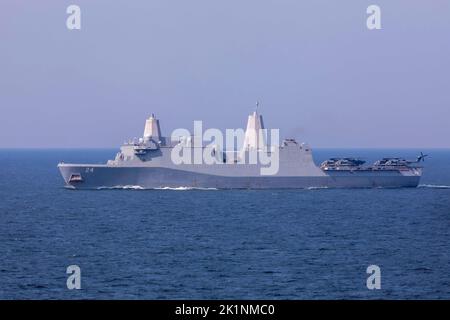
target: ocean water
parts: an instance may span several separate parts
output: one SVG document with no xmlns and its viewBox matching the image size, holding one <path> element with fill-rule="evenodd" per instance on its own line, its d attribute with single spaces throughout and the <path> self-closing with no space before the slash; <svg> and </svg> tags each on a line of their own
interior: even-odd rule
<svg viewBox="0 0 450 320">
<path fill-rule="evenodd" d="M 76 191 L 65 189 L 56 167 L 59 161 L 101 163 L 113 157 L 117 150 L 2 150 L 0 155 L 0 299 L 306 299 L 450 299 L 450 150 L 426 150 L 425 174 L 418 189 L 402 189 L 235 190 L 118 190 Z M 330 156 L 359 156 L 371 161 L 383 156 L 416 157 L 418 150 L 324 150 L 315 150 L 315 159 L 319 162 Z M 381 290 L 368 290 L 366 286 L 366 268 L 373 263 L 381 268 Z M 81 290 L 68 290 L 66 269 L 70 264 L 81 267 Z"/>
</svg>

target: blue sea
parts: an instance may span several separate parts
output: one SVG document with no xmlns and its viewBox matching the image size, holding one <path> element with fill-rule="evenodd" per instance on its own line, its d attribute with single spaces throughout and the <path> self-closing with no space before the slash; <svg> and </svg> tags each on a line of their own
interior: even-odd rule
<svg viewBox="0 0 450 320">
<path fill-rule="evenodd" d="M 114 190 L 80 191 L 65 189 L 56 167 L 58 161 L 102 163 L 115 156 L 116 149 L 100 150 L 17 150 L 1 149 L 0 154 L 0 299 L 450 299 L 450 150 L 441 149 L 425 150 L 315 149 L 315 159 L 317 163 L 331 156 L 356 156 L 372 161 L 383 156 L 401 156 L 414 159 L 420 150 L 426 152 L 425 172 L 419 189 L 403 189 L 231 190 Z M 366 286 L 368 265 L 379 265 L 381 272 L 381 290 L 369 290 Z M 81 290 L 68 290 L 66 267 L 77 264 L 81 270 Z"/>
</svg>

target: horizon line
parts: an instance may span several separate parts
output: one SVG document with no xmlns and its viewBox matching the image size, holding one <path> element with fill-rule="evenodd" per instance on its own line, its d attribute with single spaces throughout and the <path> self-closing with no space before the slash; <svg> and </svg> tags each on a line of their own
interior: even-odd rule
<svg viewBox="0 0 450 320">
<path fill-rule="evenodd" d="M 410 150 L 420 149 L 425 150 L 446 150 L 450 149 L 450 145 L 449 147 L 388 147 L 376 146 L 372 147 L 350 146 L 339 147 L 323 146 L 318 147 L 311 147 L 311 149 L 371 149 L 387 149 Z M 87 146 L 85 147 L 81 146 L 69 147 L 59 147 L 61 146 L 53 147 L 4 147 L 0 146 L 0 150 L 77 150 L 81 149 L 100 150 L 120 149 L 120 147 L 91 147 Z"/>
</svg>

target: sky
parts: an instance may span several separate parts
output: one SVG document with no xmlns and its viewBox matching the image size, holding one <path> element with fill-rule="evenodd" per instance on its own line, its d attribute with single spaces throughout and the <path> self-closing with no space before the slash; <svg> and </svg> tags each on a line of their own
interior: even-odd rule
<svg viewBox="0 0 450 320">
<path fill-rule="evenodd" d="M 0 4 L 0 148 L 40 148 L 119 147 L 125 140 L 143 135 L 145 119 L 153 112 L 160 120 L 163 135 L 169 136 L 175 128 L 193 129 L 193 120 L 203 120 L 204 128 L 244 128 L 257 100 L 267 128 L 280 128 L 282 137 L 293 137 L 314 147 L 419 148 L 450 148 L 450 0 L 416 0 L 169 0 L 42 0 L 38 1 L 2 0 Z M 67 7 L 76 3 L 81 9 L 81 30 L 70 30 L 66 27 Z M 366 8 L 374 3 L 381 8 L 381 30 L 368 30 Z"/>
</svg>

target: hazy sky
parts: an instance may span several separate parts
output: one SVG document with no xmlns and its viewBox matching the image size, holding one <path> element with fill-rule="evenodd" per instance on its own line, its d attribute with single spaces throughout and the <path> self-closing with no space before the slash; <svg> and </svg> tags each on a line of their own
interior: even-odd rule
<svg viewBox="0 0 450 320">
<path fill-rule="evenodd" d="M 43 0 L 37 1 L 1 0 L 0 8 L 0 147 L 118 147 L 126 139 L 142 135 L 145 119 L 153 112 L 160 118 L 163 134 L 168 136 L 174 128 L 192 128 L 194 120 L 204 120 L 204 126 L 223 129 L 244 127 L 256 100 L 261 100 L 260 111 L 264 115 L 266 127 L 280 128 L 283 136 L 293 136 L 316 147 L 450 147 L 450 0 L 444 0 L 327 0 L 113 0 Z M 381 6 L 382 30 L 368 30 L 366 26 L 366 9 L 371 3 Z M 66 9 L 71 3 L 81 6 L 81 30 L 67 30 L 66 25 Z"/>
</svg>

